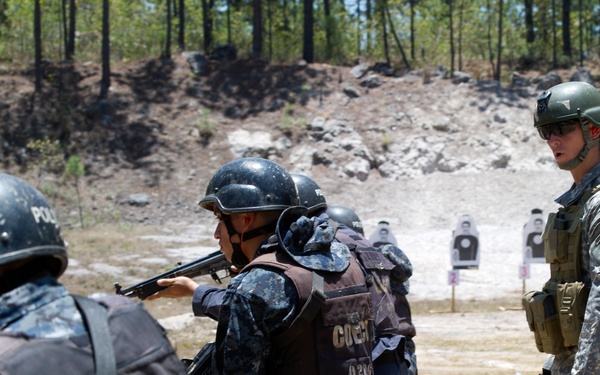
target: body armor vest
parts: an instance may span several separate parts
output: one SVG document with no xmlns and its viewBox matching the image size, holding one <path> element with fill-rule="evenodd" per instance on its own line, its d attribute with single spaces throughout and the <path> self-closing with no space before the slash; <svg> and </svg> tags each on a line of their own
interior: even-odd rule
<svg viewBox="0 0 600 375">
<path fill-rule="evenodd" d="M 539 351 L 551 354 L 559 354 L 573 347 L 577 346 L 584 317 L 587 300 L 589 293 L 589 286 L 585 285 L 582 278 L 581 253 L 582 249 L 581 238 L 581 222 L 585 204 L 593 194 L 600 190 L 600 185 L 585 192 L 578 205 L 560 208 L 558 212 L 549 214 L 546 226 L 543 234 L 546 262 L 550 264 L 550 278 L 545 284 L 542 291 L 531 291 L 522 298 L 530 330 L 534 332 L 537 347 Z"/>
<path fill-rule="evenodd" d="M 392 272 L 396 266 L 382 252 L 375 248 L 365 238 L 338 230 L 335 238 L 348 246 L 366 272 L 367 283 L 375 311 L 375 337 L 386 334 L 398 334 L 410 337 L 416 336 L 416 331 L 412 322 L 410 306 L 405 295 L 393 291 L 391 284 Z"/>
<path fill-rule="evenodd" d="M 267 374 L 301 375 L 306 374 L 335 375 L 357 374 L 372 375 L 373 369 L 370 357 L 373 343 L 373 318 L 369 292 L 365 286 L 364 276 L 358 264 L 351 257 L 349 267 L 342 273 L 314 271 L 298 266 L 289 256 L 281 251 L 262 255 L 250 263 L 246 268 L 267 266 L 282 270 L 293 282 L 299 294 L 299 305 L 306 309 L 308 301 L 313 293 L 315 274 L 323 279 L 322 290 L 326 298 L 313 319 L 300 323 L 296 319 L 292 325 L 300 324 L 300 330 L 294 329 L 298 334 L 291 340 L 283 334 L 273 339 L 271 358 Z"/>
</svg>

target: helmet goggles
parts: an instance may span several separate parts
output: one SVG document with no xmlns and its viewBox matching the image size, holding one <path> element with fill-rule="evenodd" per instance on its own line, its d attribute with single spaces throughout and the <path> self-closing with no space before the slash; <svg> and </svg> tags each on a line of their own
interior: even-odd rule
<svg viewBox="0 0 600 375">
<path fill-rule="evenodd" d="M 553 134 L 558 137 L 563 136 L 572 132 L 576 129 L 579 122 L 578 120 L 571 120 L 567 121 L 557 122 L 537 127 L 540 137 L 545 140 L 549 140 Z"/>
</svg>

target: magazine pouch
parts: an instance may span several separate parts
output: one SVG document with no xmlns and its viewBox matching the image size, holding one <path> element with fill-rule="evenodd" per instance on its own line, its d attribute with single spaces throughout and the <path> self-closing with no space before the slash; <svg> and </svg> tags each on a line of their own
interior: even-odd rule
<svg viewBox="0 0 600 375">
<path fill-rule="evenodd" d="M 558 310 L 560 318 L 560 325 L 565 347 L 577 346 L 584 318 L 585 310 L 589 291 L 582 282 L 572 282 L 574 283 L 557 284 L 557 291 Z"/>
<path fill-rule="evenodd" d="M 559 316 L 556 310 L 556 306 L 553 295 L 539 291 L 531 291 L 523 296 L 522 302 L 530 330 L 534 333 L 535 340 L 537 348 L 541 352 L 552 354 L 557 354 L 565 350 L 561 329 Z"/>
</svg>

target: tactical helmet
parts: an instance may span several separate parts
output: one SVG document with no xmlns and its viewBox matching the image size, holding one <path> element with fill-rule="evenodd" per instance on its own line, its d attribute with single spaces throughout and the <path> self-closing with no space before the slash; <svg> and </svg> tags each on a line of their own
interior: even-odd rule
<svg viewBox="0 0 600 375">
<path fill-rule="evenodd" d="M 60 276 L 66 268 L 68 261 L 65 243 L 61 235 L 59 225 L 54 211 L 40 192 L 24 181 L 11 175 L 0 173 L 0 266 L 13 262 L 41 257 L 48 257 L 55 260 L 48 262 L 48 268 L 52 275 L 56 277 Z"/>
<path fill-rule="evenodd" d="M 572 120 L 588 119 L 594 126 L 600 126 L 600 92 L 593 86 L 584 82 L 567 82 L 555 86 L 543 92 L 538 96 L 536 110 L 534 116 L 534 125 L 536 128 L 553 123 Z"/>
<path fill-rule="evenodd" d="M 327 207 L 326 200 L 320 187 L 314 180 L 307 176 L 302 174 L 291 174 L 293 180 L 296 186 L 300 205 L 306 207 L 308 210 L 309 215 L 316 211 Z"/>
<path fill-rule="evenodd" d="M 339 223 L 343 224 L 352 229 L 356 232 L 364 236 L 364 232 L 361 220 L 356 213 L 352 210 L 346 207 L 342 206 L 329 206 L 327 209 L 327 215 L 333 220 Z"/>
<path fill-rule="evenodd" d="M 284 168 L 272 161 L 260 158 L 240 158 L 227 163 L 220 168 L 211 179 L 206 190 L 205 197 L 200 200 L 199 205 L 204 208 L 212 211 L 215 204 L 220 212 L 227 214 L 262 211 L 281 210 L 298 205 L 298 200 L 296 188 L 291 176 Z"/>
<path fill-rule="evenodd" d="M 534 125 L 539 131 L 543 127 L 552 124 L 572 120 L 576 120 L 580 123 L 585 143 L 577 156 L 566 162 L 559 164 L 559 168 L 566 170 L 572 170 L 581 164 L 586 157 L 590 149 L 596 146 L 600 140 L 591 138 L 590 126 L 600 127 L 600 92 L 593 86 L 587 83 L 574 81 L 556 85 L 540 94 L 537 99 L 536 110 L 534 114 Z"/>
</svg>

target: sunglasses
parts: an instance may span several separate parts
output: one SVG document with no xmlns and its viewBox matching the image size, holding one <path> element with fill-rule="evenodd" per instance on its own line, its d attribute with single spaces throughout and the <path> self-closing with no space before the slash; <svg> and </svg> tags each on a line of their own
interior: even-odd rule
<svg viewBox="0 0 600 375">
<path fill-rule="evenodd" d="M 545 140 L 549 140 L 552 134 L 558 137 L 563 136 L 574 131 L 576 129 L 579 122 L 576 120 L 572 120 L 570 121 L 554 123 L 542 126 L 538 128 L 539 135 Z"/>
</svg>

